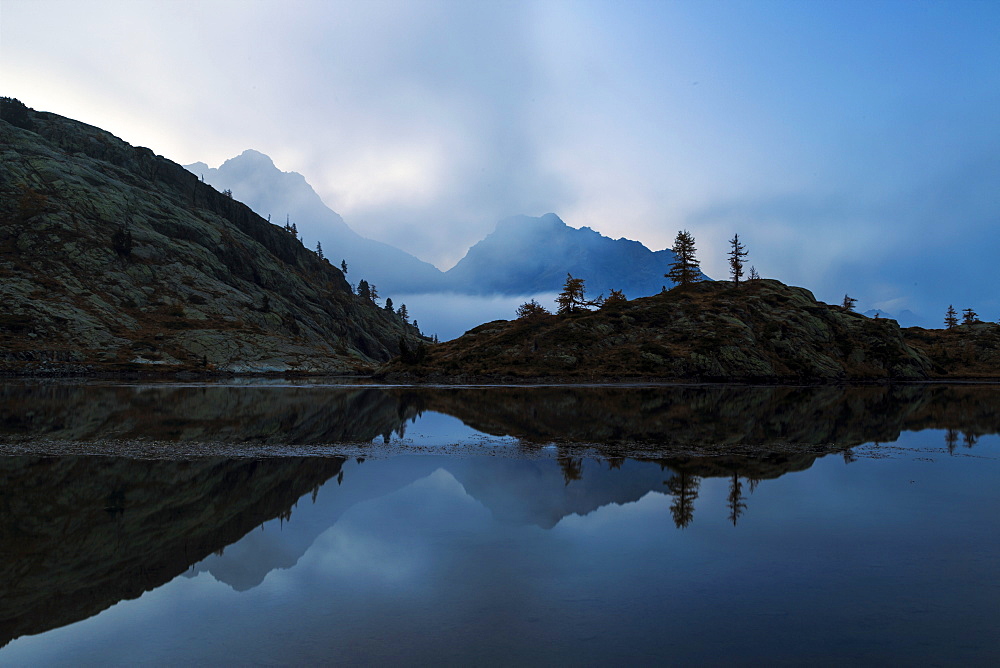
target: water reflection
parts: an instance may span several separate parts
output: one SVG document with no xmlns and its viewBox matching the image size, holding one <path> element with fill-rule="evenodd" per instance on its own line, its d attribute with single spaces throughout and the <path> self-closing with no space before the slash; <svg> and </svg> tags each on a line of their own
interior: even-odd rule
<svg viewBox="0 0 1000 668">
<path fill-rule="evenodd" d="M 128 475 L 169 483 L 161 501 L 131 485 L 107 494 L 100 466 L 77 462 L 94 481 L 93 492 L 80 482 L 64 496 L 88 499 L 78 522 L 73 512 L 40 514 L 36 524 L 67 536 L 64 547 L 48 541 L 50 577 L 17 583 L 24 561 L 41 557 L 37 542 L 8 564 L 1 604 L 7 636 L 37 632 L 98 612 L 93 598 L 62 596 L 85 584 L 104 606 L 116 591 L 113 574 L 120 569 L 131 583 L 125 598 L 159 587 L 87 621 L 36 638 L 21 638 L 0 651 L 0 662 L 100 664 L 264 663 L 307 664 L 330 662 L 474 663 L 486 653 L 517 664 L 656 662 L 666 653 L 681 663 L 729 663 L 765 657 L 800 664 L 820 655 L 838 663 L 984 660 L 998 649 L 991 630 L 998 557 L 996 461 L 943 456 L 944 467 L 916 459 L 870 459 L 845 467 L 840 457 L 823 457 L 805 471 L 753 482 L 725 466 L 691 460 L 672 466 L 629 458 L 511 459 L 435 456 L 339 461 L 322 470 L 301 467 L 309 462 L 274 460 L 253 472 L 214 461 L 190 476 L 162 461 L 131 469 Z M 199 530 L 184 508 L 207 506 L 226 477 L 249 497 L 236 525 L 244 534 L 223 547 L 194 535 L 185 549 L 184 533 Z M 57 488 L 46 488 L 51 462 L 42 461 L 30 496 L 42 511 Z M 65 557 L 92 542 L 73 526 L 95 522 L 93 551 L 75 560 Z M 296 502 L 266 490 L 291 479 L 303 494 Z M 48 598 L 55 602 L 45 613 L 15 614 Z M 95 545 L 115 541 L 103 526 L 118 526 L 117 548 Z M 26 459 L 7 470 L 26 471 L 39 463 Z M 185 563 L 184 576 L 159 586 Z M 111 470 L 134 464 L 109 460 Z M 963 494 L 941 494 L 964 484 Z"/>
<path fill-rule="evenodd" d="M 682 387 L 546 388 L 212 387 L 8 384 L 0 387 L 0 442 L 24 451 L 62 438 L 101 453 L 117 438 L 292 446 L 355 441 L 430 444 L 438 456 L 386 458 L 305 457 L 146 459 L 111 456 L 0 456 L 0 643 L 64 626 L 183 579 L 195 585 L 209 578 L 244 596 L 261 589 L 280 572 L 295 572 L 306 561 L 384 568 L 377 577 L 418 589 L 432 562 L 454 560 L 435 582 L 451 596 L 449 577 L 463 576 L 463 586 L 476 587 L 476 567 L 495 569 L 482 575 L 486 598 L 515 609 L 541 606 L 510 598 L 511 562 L 529 570 L 537 562 L 571 580 L 584 556 L 564 552 L 567 528 L 584 526 L 582 518 L 605 518 L 586 535 L 610 536 L 594 557 L 603 574 L 630 571 L 636 564 L 613 556 L 617 538 L 633 546 L 632 560 L 648 543 L 657 545 L 643 576 L 672 591 L 683 585 L 660 580 L 659 560 L 687 559 L 677 568 L 696 569 L 700 559 L 712 564 L 749 530 L 781 545 L 797 532 L 806 532 L 796 554 L 834 554 L 889 508 L 913 495 L 920 470 L 900 466 L 891 495 L 880 490 L 885 480 L 868 474 L 878 459 L 847 467 L 876 442 L 887 452 L 927 428 L 944 459 L 960 465 L 963 455 L 989 451 L 999 427 L 997 387 L 951 386 L 760 388 Z M 991 517 L 963 505 L 955 487 L 975 489 L 977 508 L 991 508 L 994 468 L 966 466 L 946 487 L 936 479 L 899 513 L 905 523 L 943 523 L 941 532 L 968 525 L 979 529 L 950 539 L 975 554 L 996 553 L 996 546 L 978 544 Z M 467 443 L 466 456 L 478 442 L 470 433 L 515 438 L 508 458 L 441 456 L 442 448 Z M 348 579 L 324 592 L 364 607 L 370 594 Z M 471 428 L 458 440 L 441 415 L 452 416 Z M 805 525 L 797 524 L 797 510 L 823 504 Z M 617 522 L 634 519 L 633 535 L 617 537 Z M 441 533 L 432 541 L 414 535 L 417 525 Z M 843 526 L 824 525 L 844 508 Z M 759 563 L 782 558 L 775 547 Z M 396 543 L 407 538 L 415 543 L 410 553 Z M 576 614 L 572 605 L 552 617 Z M 444 605 L 428 593 L 435 611 Z M 377 505 L 382 514 L 363 514 Z"/>
<path fill-rule="evenodd" d="M 973 446 L 980 435 L 1000 432 L 1000 388 L 993 386 L 934 385 L 779 387 L 674 386 L 648 387 L 517 387 L 443 388 L 439 387 L 191 386 L 40 385 L 0 384 L 0 443 L 57 442 L 92 443 L 148 440 L 282 446 L 369 442 L 412 442 L 422 445 L 452 445 L 456 434 L 407 431 L 407 427 L 428 412 L 454 416 L 477 433 L 518 439 L 528 450 L 553 443 L 567 445 L 594 444 L 607 456 L 637 454 L 663 450 L 750 453 L 760 450 L 845 449 L 867 442 L 893 442 L 904 431 L 948 429 L 949 450 Z M 249 454 L 268 454 L 266 448 Z"/>
<path fill-rule="evenodd" d="M 3 491 L 0 518 L 0 645 L 25 633 L 36 633 L 87 617 L 123 599 L 131 599 L 178 576 L 197 561 L 223 549 L 269 519 L 287 517 L 296 501 L 342 471 L 342 458 L 267 459 L 263 460 L 202 459 L 190 461 L 155 461 L 110 457 L 0 457 L 0 487 Z"/>
</svg>

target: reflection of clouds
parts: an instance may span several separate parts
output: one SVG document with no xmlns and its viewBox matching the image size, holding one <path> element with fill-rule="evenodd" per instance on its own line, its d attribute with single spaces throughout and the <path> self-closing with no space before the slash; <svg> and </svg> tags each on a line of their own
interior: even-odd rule
<svg viewBox="0 0 1000 668">
<path fill-rule="evenodd" d="M 403 587 L 419 585 L 420 579 L 436 568 L 435 544 L 456 534 L 480 532 L 485 511 L 482 506 L 468 495 L 451 473 L 440 468 L 429 475 L 393 493 L 361 503 L 346 511 L 339 521 L 316 540 L 299 562 L 293 577 L 301 584 L 322 581 L 350 582 L 352 587 L 360 585 Z"/>
<path fill-rule="evenodd" d="M 508 500 L 533 492 L 517 478 L 533 472 L 497 468 L 495 459 L 429 458 L 436 463 L 402 486 L 350 506 L 291 570 L 272 572 L 260 586 L 240 594 L 204 575 L 175 581 L 88 619 L 41 636 L 20 638 L 0 651 L 0 662 L 13 665 L 258 664 L 479 664 L 487 657 L 514 664 L 662 663 L 665 652 L 679 664 L 731 663 L 734 658 L 772 651 L 795 664 L 823 655 L 843 664 L 858 656 L 858 643 L 843 643 L 844 637 L 859 638 L 866 653 L 872 646 L 910 663 L 953 661 L 976 663 L 994 624 L 995 599 L 982 584 L 995 582 L 997 460 L 951 457 L 917 462 L 907 454 L 887 459 L 863 459 L 846 467 L 838 457 L 821 458 L 813 468 L 763 483 L 752 496 L 750 512 L 734 528 L 727 518 L 727 478 L 704 479 L 696 521 L 684 532 L 672 527 L 669 496 L 654 490 L 629 503 L 605 505 L 585 514 L 568 514 L 551 531 L 500 522 L 460 484 L 471 465 L 483 468 L 484 476 L 509 480 Z M 367 474 L 366 485 L 413 469 L 421 458 L 368 461 L 347 473 L 344 485 Z M 940 433 L 906 434 L 900 443 L 915 448 L 931 441 L 940 453 Z M 658 482 L 670 474 L 654 463 L 635 463 Z M 608 474 L 628 478 L 643 473 L 626 463 Z M 555 486 L 566 489 L 555 461 L 547 461 Z M 576 485 L 601 470 L 587 462 Z M 334 485 L 319 492 L 332 498 L 348 488 Z M 304 515 L 294 515 L 282 530 L 291 532 Z"/>
</svg>

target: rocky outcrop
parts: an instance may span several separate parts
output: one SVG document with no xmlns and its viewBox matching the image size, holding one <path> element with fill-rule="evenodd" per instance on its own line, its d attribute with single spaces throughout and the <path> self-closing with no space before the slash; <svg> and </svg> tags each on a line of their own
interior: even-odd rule
<svg viewBox="0 0 1000 668">
<path fill-rule="evenodd" d="M 946 379 L 987 379 L 994 380 L 1000 377 L 1000 324 L 976 321 L 970 324 L 963 324 L 950 329 L 929 330 L 913 326 L 902 331 L 908 345 L 922 352 L 933 363 L 933 376 Z"/>
<path fill-rule="evenodd" d="M 563 315 L 547 315 L 483 324 L 458 339 L 434 346 L 409 364 L 397 359 L 379 371 L 385 376 L 416 379 L 489 377 L 494 378 L 624 379 L 631 378 L 687 379 L 722 381 L 909 380 L 928 378 L 934 366 L 925 354 L 907 344 L 896 321 L 874 319 L 817 301 L 809 291 L 772 280 L 755 280 L 734 288 L 730 282 L 703 282 L 596 310 Z"/>
<path fill-rule="evenodd" d="M 135 148 L 102 130 L 49 113 L 37 112 L 5 97 L 0 113 L 0 270 L 0 371 L 65 373 L 110 369 L 199 369 L 235 372 L 351 372 L 367 369 L 397 353 L 400 336 L 416 340 L 419 334 L 400 318 L 355 295 L 339 269 L 306 248 L 294 235 L 256 215 L 245 205 L 203 183 L 184 168 L 144 148 Z"/>
</svg>

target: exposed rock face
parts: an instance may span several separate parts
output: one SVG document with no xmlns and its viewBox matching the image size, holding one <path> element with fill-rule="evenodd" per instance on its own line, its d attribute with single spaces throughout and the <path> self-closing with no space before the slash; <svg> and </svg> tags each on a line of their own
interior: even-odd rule
<svg viewBox="0 0 1000 668">
<path fill-rule="evenodd" d="M 380 372 L 416 378 L 440 376 L 477 377 L 639 378 L 790 381 L 828 380 L 921 379 L 931 375 L 932 364 L 923 353 L 907 345 L 895 321 L 873 319 L 816 301 L 809 291 L 772 280 L 757 280 L 735 289 L 729 282 L 704 282 L 601 310 L 487 323 L 457 339 L 431 348 L 419 364 L 391 363 Z"/>
<path fill-rule="evenodd" d="M 133 147 L 102 130 L 52 114 L 29 110 L 15 100 L 3 99 L 0 130 L 0 369 L 68 372 L 102 368 L 208 368 L 236 372 L 269 371 L 348 372 L 368 368 L 398 352 L 400 335 L 415 338 L 418 334 L 398 317 L 353 294 L 341 271 L 306 248 L 293 235 L 255 215 L 248 207 L 203 183 L 184 168 L 144 148 Z"/>
</svg>

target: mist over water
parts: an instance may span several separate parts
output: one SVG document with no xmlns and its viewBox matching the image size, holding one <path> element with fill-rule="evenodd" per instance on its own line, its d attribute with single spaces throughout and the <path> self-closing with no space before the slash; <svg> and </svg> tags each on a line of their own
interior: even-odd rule
<svg viewBox="0 0 1000 668">
<path fill-rule="evenodd" d="M 484 296 L 449 293 L 430 293 L 390 295 L 396 308 L 403 304 L 407 305 L 407 311 L 419 324 L 421 331 L 428 335 L 437 334 L 441 341 L 457 338 L 467 331 L 481 324 L 497 320 L 515 320 L 517 307 L 532 299 L 554 312 L 556 292 L 525 296 L 489 295 Z"/>
</svg>

